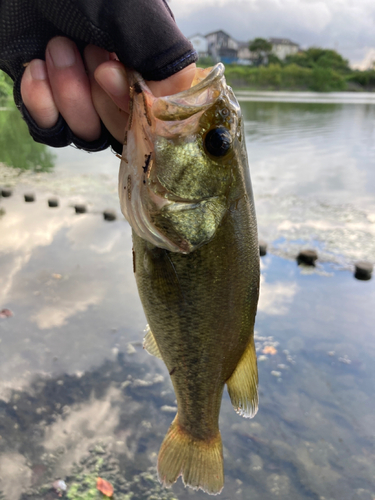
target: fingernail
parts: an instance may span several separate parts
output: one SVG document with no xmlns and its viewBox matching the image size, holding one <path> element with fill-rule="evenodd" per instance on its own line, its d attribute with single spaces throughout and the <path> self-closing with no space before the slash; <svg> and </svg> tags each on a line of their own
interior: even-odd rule
<svg viewBox="0 0 375 500">
<path fill-rule="evenodd" d="M 46 80 L 47 76 L 46 66 L 44 61 L 40 60 L 35 60 L 30 63 L 30 71 L 31 75 L 34 80 Z"/>
<path fill-rule="evenodd" d="M 119 68 L 106 68 L 105 70 L 99 71 L 94 75 L 99 84 L 110 94 L 117 96 L 122 96 L 127 93 L 128 85 L 125 71 Z"/>
<path fill-rule="evenodd" d="M 55 67 L 59 69 L 70 67 L 74 65 L 76 61 L 76 57 L 74 49 L 74 44 L 68 40 L 60 38 L 56 38 L 49 43 L 48 50 L 50 56 Z"/>
</svg>

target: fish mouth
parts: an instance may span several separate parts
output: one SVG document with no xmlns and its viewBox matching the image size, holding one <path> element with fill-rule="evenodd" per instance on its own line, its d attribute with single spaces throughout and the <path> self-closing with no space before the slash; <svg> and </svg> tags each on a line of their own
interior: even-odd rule
<svg viewBox="0 0 375 500">
<path fill-rule="evenodd" d="M 213 105 L 226 85 L 223 79 L 225 67 L 222 63 L 218 63 L 216 66 L 204 69 L 197 67 L 193 81 L 190 88 L 174 95 L 156 98 L 153 103 L 152 108 L 152 113 L 157 120 L 166 121 L 179 121 L 184 120 Z"/>
</svg>

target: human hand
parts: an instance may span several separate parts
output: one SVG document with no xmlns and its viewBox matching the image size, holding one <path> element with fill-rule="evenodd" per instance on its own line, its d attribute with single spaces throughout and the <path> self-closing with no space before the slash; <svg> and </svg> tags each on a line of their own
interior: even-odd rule
<svg viewBox="0 0 375 500">
<path fill-rule="evenodd" d="M 112 54 L 96 46 L 89 45 L 85 48 L 83 61 L 75 43 L 65 37 L 56 37 L 49 41 L 46 50 L 46 61 L 35 59 L 27 65 L 21 83 L 21 92 L 23 101 L 30 114 L 40 128 L 47 129 L 52 127 L 56 124 L 60 112 L 75 136 L 88 142 L 97 140 L 101 133 L 101 121 L 116 140 L 122 144 L 128 117 L 129 89 L 126 77 L 126 69 Z M 174 94 L 190 87 L 195 71 L 195 62 L 165 80 L 148 82 L 148 86 L 156 97 Z"/>
</svg>

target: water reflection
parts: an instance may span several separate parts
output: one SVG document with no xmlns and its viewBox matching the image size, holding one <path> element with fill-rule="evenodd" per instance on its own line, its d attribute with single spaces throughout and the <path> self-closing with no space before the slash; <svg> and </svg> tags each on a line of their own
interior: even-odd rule
<svg viewBox="0 0 375 500">
<path fill-rule="evenodd" d="M 51 171 L 54 166 L 55 155 L 45 145 L 34 142 L 30 136 L 26 124 L 22 119 L 18 110 L 13 106 L 5 110 L 0 110 L 0 162 L 12 167 L 23 170 L 44 171 Z"/>
<path fill-rule="evenodd" d="M 159 446 L 174 414 L 175 398 L 166 368 L 161 361 L 148 355 L 140 346 L 145 322 L 132 275 L 130 229 L 124 221 L 105 222 L 99 214 L 91 213 L 79 216 L 64 202 L 57 213 L 40 202 L 33 205 L 34 217 L 26 217 L 23 204 L 14 197 L 1 201 L 8 212 L 1 222 L 12 221 L 12 231 L 7 229 L 0 257 L 0 270 L 9 285 L 1 303 L 14 311 L 14 317 L 1 320 L 1 381 L 0 424 L 2 477 L 0 488 L 6 498 L 29 500 L 50 498 L 53 480 L 61 477 L 73 493 L 83 477 L 91 486 L 99 474 L 113 482 L 118 498 L 137 491 L 137 498 L 166 498 L 156 480 L 154 467 Z M 226 482 L 221 498 L 258 500 L 319 498 L 370 499 L 375 490 L 374 476 L 375 438 L 373 427 L 374 402 L 373 398 L 375 341 L 373 336 L 375 281 L 358 282 L 348 273 L 322 269 L 321 274 L 307 274 L 295 263 L 268 254 L 262 261 L 262 290 L 256 328 L 256 344 L 259 360 L 260 386 L 260 411 L 254 420 L 241 419 L 232 409 L 228 396 L 224 396 L 220 421 L 224 446 Z M 169 498 L 187 499 L 191 494 L 178 482 L 169 494 Z M 23 231 L 36 234 L 35 245 L 26 233 L 23 246 L 18 243 Z M 21 265 L 11 265 L 13 253 L 20 259 Z M 208 498 L 204 493 L 193 493 L 196 499 Z M 143 494 L 135 489 L 144 484 Z M 53 228 L 45 238 L 47 227 Z"/>
<path fill-rule="evenodd" d="M 110 153 L 89 156 L 71 149 L 57 153 L 60 163 L 53 172 L 13 177 L 13 197 L 0 199 L 5 214 L 0 220 L 0 308 L 10 308 L 15 316 L 0 319 L 0 492 L 6 500 L 50 500 L 58 496 L 51 486 L 56 477 L 65 480 L 71 498 L 78 499 L 78 487 L 94 489 L 97 475 L 112 481 L 117 499 L 186 499 L 192 496 L 179 482 L 169 491 L 161 489 L 156 480 L 155 467 L 158 449 L 174 415 L 176 401 L 164 363 L 146 353 L 140 344 L 146 322 L 136 290 L 132 269 L 130 228 L 122 218 L 110 223 L 103 220 L 101 208 L 118 207 L 115 179 L 118 166 Z M 372 192 L 370 165 L 373 153 L 364 116 L 373 116 L 370 110 L 351 111 L 340 105 L 327 113 L 306 109 L 293 109 L 255 103 L 258 108 L 244 109 L 247 125 L 253 132 L 248 145 L 262 234 L 269 230 L 271 253 L 262 259 L 262 289 L 256 327 L 256 346 L 259 362 L 260 388 L 260 410 L 254 420 L 241 419 L 231 407 L 228 395 L 224 394 L 220 422 L 224 446 L 225 486 L 220 498 L 224 500 L 302 500 L 372 500 L 375 496 L 375 447 L 374 418 L 375 348 L 374 325 L 375 280 L 357 282 L 350 271 L 336 270 L 331 264 L 341 258 L 343 265 L 356 252 L 369 255 L 369 241 L 375 221 L 375 210 L 365 195 Z M 290 260 L 274 255 L 278 251 L 290 257 L 311 241 L 321 256 L 333 254 L 310 274 Z M 347 151 L 340 185 L 336 184 L 337 198 L 327 197 L 336 187 L 325 182 L 335 158 L 341 157 L 340 147 Z M 80 198 L 89 203 L 89 213 L 76 216 L 71 201 Z M 36 203 L 26 205 L 21 194 L 30 188 L 36 192 Z M 51 193 L 60 196 L 60 208 L 49 209 L 46 201 Z M 362 170 L 367 182 L 354 182 L 350 190 L 350 173 Z M 339 122 L 344 116 L 354 135 L 345 133 Z M 208 499 L 201 491 L 192 493 L 197 500 Z M 68 173 L 60 165 L 70 161 Z M 293 149 L 300 147 L 301 154 L 293 155 Z M 358 125 L 364 136 L 352 130 Z"/>
<path fill-rule="evenodd" d="M 330 92 L 326 93 L 322 92 L 307 92 L 285 91 L 258 91 L 236 90 L 236 96 L 240 102 L 275 102 L 321 104 L 366 104 L 368 105 L 375 104 L 375 96 L 370 92 L 360 92 L 356 93 L 352 92 Z"/>
<path fill-rule="evenodd" d="M 250 167 L 252 175 L 260 234 L 263 239 L 274 242 L 273 251 L 288 257 L 293 257 L 301 240 L 319 249 L 323 260 L 332 261 L 349 269 L 354 260 L 371 260 L 375 252 L 375 169 L 375 106 L 371 104 L 344 104 L 272 102 L 241 102 L 244 118 Z"/>
<path fill-rule="evenodd" d="M 143 331 L 146 323 L 138 298 L 132 270 L 130 229 L 123 219 L 109 223 L 104 222 L 101 214 L 94 213 L 78 216 L 70 206 L 63 206 L 57 210 L 48 208 L 46 203 L 37 202 L 24 210 L 24 205 L 14 196 L 4 201 L 7 213 L 2 222 L 2 251 L 0 257 L 1 272 L 0 303 L 14 312 L 14 322 L 2 323 L 3 328 L 14 327 L 18 334 L 8 336 L 0 353 L 3 388 L 11 386 L 14 379 L 19 387 L 28 381 L 28 372 L 48 371 L 54 373 L 82 371 L 88 369 L 106 356 L 113 358 L 112 350 L 126 347 L 126 334 Z M 124 323 L 123 314 L 124 307 L 112 299 L 113 294 L 126 304 L 126 327 L 118 326 Z M 108 265 L 111 269 L 109 277 Z M 104 314 L 103 303 L 106 309 Z"/>
<path fill-rule="evenodd" d="M 264 273 L 261 277 L 261 292 L 258 307 L 258 311 L 264 311 L 272 315 L 286 315 L 289 311 L 289 305 L 293 300 L 294 295 L 298 292 L 298 288 L 295 282 L 283 282 L 269 283 L 268 286 L 264 286 L 265 280 Z"/>
</svg>

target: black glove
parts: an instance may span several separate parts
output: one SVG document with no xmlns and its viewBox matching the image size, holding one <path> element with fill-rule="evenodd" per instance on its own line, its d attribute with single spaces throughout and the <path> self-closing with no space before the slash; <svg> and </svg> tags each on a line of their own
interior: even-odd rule
<svg viewBox="0 0 375 500">
<path fill-rule="evenodd" d="M 0 0 L 0 68 L 10 75 L 15 82 L 14 89 L 14 99 L 24 118 L 35 141 L 56 147 L 63 147 L 73 142 L 77 147 L 90 151 L 100 151 L 111 145 L 119 153 L 122 149 L 121 144 L 108 133 L 103 124 L 101 139 L 89 143 L 76 137 L 69 128 L 61 115 L 56 125 L 50 129 L 41 129 L 31 117 L 21 99 L 20 86 L 25 64 L 36 58 L 44 60 L 46 46 L 49 40 L 55 36 L 66 36 L 73 40 L 81 50 L 88 44 L 96 45 L 110 52 L 115 52 L 123 64 L 140 72 L 146 80 L 162 80 L 174 74 L 198 59 L 197 55 L 189 41 L 182 35 L 165 0 Z"/>
</svg>

